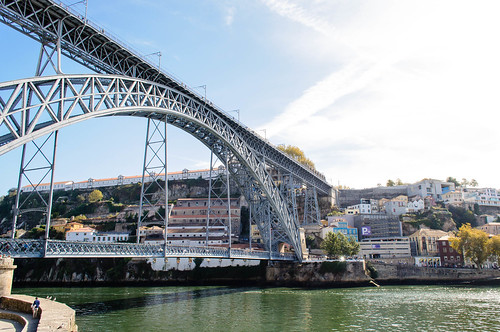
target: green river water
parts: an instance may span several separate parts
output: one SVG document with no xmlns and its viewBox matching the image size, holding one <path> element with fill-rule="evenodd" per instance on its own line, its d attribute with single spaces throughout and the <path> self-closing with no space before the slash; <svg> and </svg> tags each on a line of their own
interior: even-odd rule
<svg viewBox="0 0 500 332">
<path fill-rule="evenodd" d="M 42 297 L 51 296 L 75 309 L 77 313 L 76 319 L 80 332 L 93 331 L 242 331 L 500 331 L 500 287 L 436 286 L 393 286 L 354 288 L 314 289 L 203 286 L 183 287 L 127 287 L 17 288 L 12 292 Z"/>
</svg>

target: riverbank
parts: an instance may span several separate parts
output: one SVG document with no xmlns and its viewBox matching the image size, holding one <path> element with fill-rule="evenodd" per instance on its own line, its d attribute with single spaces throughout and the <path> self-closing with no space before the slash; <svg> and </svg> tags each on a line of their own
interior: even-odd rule
<svg viewBox="0 0 500 332">
<path fill-rule="evenodd" d="M 144 260 L 118 259 L 16 259 L 17 268 L 14 272 L 14 287 L 39 286 L 138 286 L 153 285 L 157 286 L 202 285 L 261 286 L 316 287 L 344 287 L 369 286 L 373 280 L 378 284 L 441 284 L 484 283 L 500 284 L 500 270 L 487 270 L 432 268 L 378 263 L 366 263 L 362 261 L 293 263 L 287 262 L 272 262 L 262 261 L 259 265 L 249 266 L 201 267 L 197 265 L 191 270 L 156 270 Z"/>
<path fill-rule="evenodd" d="M 375 279 L 378 283 L 386 285 L 425 284 L 462 284 L 466 283 L 481 284 L 491 284 L 500 285 L 500 270 L 496 269 L 475 269 L 465 268 L 419 267 L 411 265 L 378 263 L 380 262 L 374 262 L 370 264 L 376 271 Z"/>
</svg>

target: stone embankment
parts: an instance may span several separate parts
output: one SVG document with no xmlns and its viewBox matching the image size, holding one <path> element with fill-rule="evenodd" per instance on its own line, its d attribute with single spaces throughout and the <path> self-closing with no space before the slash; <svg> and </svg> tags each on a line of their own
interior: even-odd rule
<svg viewBox="0 0 500 332">
<path fill-rule="evenodd" d="M 490 269 L 481 269 L 483 270 L 460 268 L 449 268 L 419 267 L 411 265 L 378 263 L 373 261 L 371 264 L 376 271 L 376 275 L 375 280 L 380 283 L 392 283 L 396 284 L 407 283 L 429 283 L 433 284 L 442 283 L 500 283 L 500 270 Z"/>
<path fill-rule="evenodd" d="M 338 287 L 367 285 L 371 279 L 366 273 L 364 261 L 351 261 L 347 262 L 333 261 L 331 262 L 320 262 L 288 263 L 284 262 L 276 263 L 272 263 L 266 270 L 266 283 L 277 286 L 325 287 Z"/>
<path fill-rule="evenodd" d="M 312 287 L 343 287 L 369 285 L 370 280 L 382 284 L 433 283 L 494 282 L 500 283 L 500 270 L 483 270 L 416 267 L 412 265 L 397 265 L 374 262 L 350 261 L 305 262 L 301 263 L 279 262 L 263 262 L 255 266 L 231 266 L 209 267 L 198 266 L 191 270 L 185 271 L 167 268 L 158 270 L 144 260 L 116 259 L 26 259 L 16 261 L 18 266 L 14 274 L 14 284 L 19 286 L 26 285 L 86 285 L 90 286 L 105 285 L 130 284 L 182 285 L 209 284 L 227 285 L 229 284 Z"/>
</svg>

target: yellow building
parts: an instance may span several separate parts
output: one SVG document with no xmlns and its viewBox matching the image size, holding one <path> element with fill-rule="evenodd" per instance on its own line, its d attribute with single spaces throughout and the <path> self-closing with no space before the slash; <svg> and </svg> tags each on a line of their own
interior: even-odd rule
<svg viewBox="0 0 500 332">
<path fill-rule="evenodd" d="M 412 256 L 438 256 L 439 254 L 437 243 L 438 239 L 442 237 L 448 235 L 452 234 L 441 230 L 435 230 L 424 228 L 417 231 L 409 236 L 410 244 L 412 251 Z"/>
<path fill-rule="evenodd" d="M 82 224 L 77 222 L 70 222 L 65 225 L 64 230 L 65 233 L 69 231 L 77 230 L 82 228 L 86 226 Z"/>
</svg>

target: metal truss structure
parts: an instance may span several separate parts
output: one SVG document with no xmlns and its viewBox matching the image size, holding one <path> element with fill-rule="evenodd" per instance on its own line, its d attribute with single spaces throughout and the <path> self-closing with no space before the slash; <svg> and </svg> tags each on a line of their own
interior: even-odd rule
<svg viewBox="0 0 500 332">
<path fill-rule="evenodd" d="M 169 246 L 165 248 L 164 244 L 156 244 L 108 243 L 74 242 L 70 241 L 18 239 L 12 240 L 4 239 L 0 239 L 0 252 L 4 255 L 14 258 L 78 258 L 82 257 L 89 258 L 94 258 L 98 257 L 103 258 L 124 257 L 147 258 L 171 258 L 192 257 L 234 259 L 264 260 L 268 259 L 293 261 L 297 259 L 294 254 L 288 253 L 270 253 L 265 251 L 219 248 Z"/>
<path fill-rule="evenodd" d="M 148 118 L 142 177 L 141 184 L 141 191 L 137 227 L 136 234 L 137 244 L 140 240 L 140 229 L 143 223 L 150 218 L 149 214 L 152 212 L 151 219 L 158 219 L 164 225 L 164 229 L 167 230 L 169 213 L 168 204 L 167 165 L 167 123 L 160 120 Z M 164 233 L 164 246 L 167 242 L 168 232 Z M 146 175 L 152 181 L 145 182 Z"/>
<path fill-rule="evenodd" d="M 320 222 L 320 218 L 318 202 L 317 195 L 315 188 L 306 188 L 304 195 L 305 195 L 304 200 L 304 212 L 303 225 L 317 224 Z"/>
<path fill-rule="evenodd" d="M 209 245 L 210 226 L 226 226 L 228 231 L 228 247 L 231 248 L 232 236 L 231 213 L 231 208 L 230 185 L 228 165 L 228 159 L 227 147 L 223 154 L 226 159 L 224 161 L 224 165 L 217 167 L 218 161 L 216 157 L 214 161 L 214 152 L 211 153 L 210 162 L 210 167 L 208 199 L 206 227 L 206 237 L 205 241 L 207 248 Z M 220 170 L 223 166 L 224 170 L 224 174 L 218 171 L 218 176 L 214 178 L 213 173 L 216 167 Z M 223 213 L 222 207 L 226 207 L 227 214 Z"/>
<path fill-rule="evenodd" d="M 41 212 L 46 224 L 45 238 L 47 239 L 49 235 L 53 197 L 55 165 L 58 136 L 58 130 L 49 134 L 45 139 L 41 138 L 41 142 L 34 140 L 23 145 L 15 204 L 13 211 L 12 232 L 11 237 L 15 239 L 18 219 L 23 213 Z M 42 43 L 36 68 L 35 76 L 41 76 L 46 70 L 53 69 L 55 73 L 61 74 L 61 63 L 60 44 L 51 45 L 46 43 Z M 23 179 L 28 181 L 33 190 L 21 202 L 21 191 Z M 46 178 L 50 178 L 50 187 L 48 197 L 39 191 L 39 187 Z M 39 203 L 37 207 L 31 207 L 27 206 L 29 201 L 33 195 Z M 59 28 L 58 35 L 62 34 Z M 31 99 L 32 95 L 27 97 Z"/>
<path fill-rule="evenodd" d="M 44 45 L 56 45 L 58 57 L 62 54 L 103 75 L 60 75 L 12 81 L 0 84 L 0 155 L 66 126 L 95 117 L 122 115 L 144 117 L 151 121 L 168 123 L 186 131 L 204 144 L 221 160 L 226 161 L 227 170 L 243 189 L 250 206 L 251 219 L 256 223 L 268 249 L 267 259 L 272 258 L 280 243 L 289 243 L 295 250 L 296 258 L 302 259 L 295 199 L 289 185 L 282 187 L 271 174 L 278 173 L 287 175 L 288 182 L 306 188 L 312 188 L 321 195 L 331 195 L 331 188 L 322 174 L 299 163 L 268 142 L 179 81 L 167 74 L 90 22 L 49 0 L 20 0 L 16 1 L 0 0 L 0 21 L 38 41 Z M 45 255 L 49 255 L 53 241 L 48 240 Z M 226 249 L 233 256 L 234 250 Z M 67 243 L 59 246 L 73 246 Z"/>
</svg>

